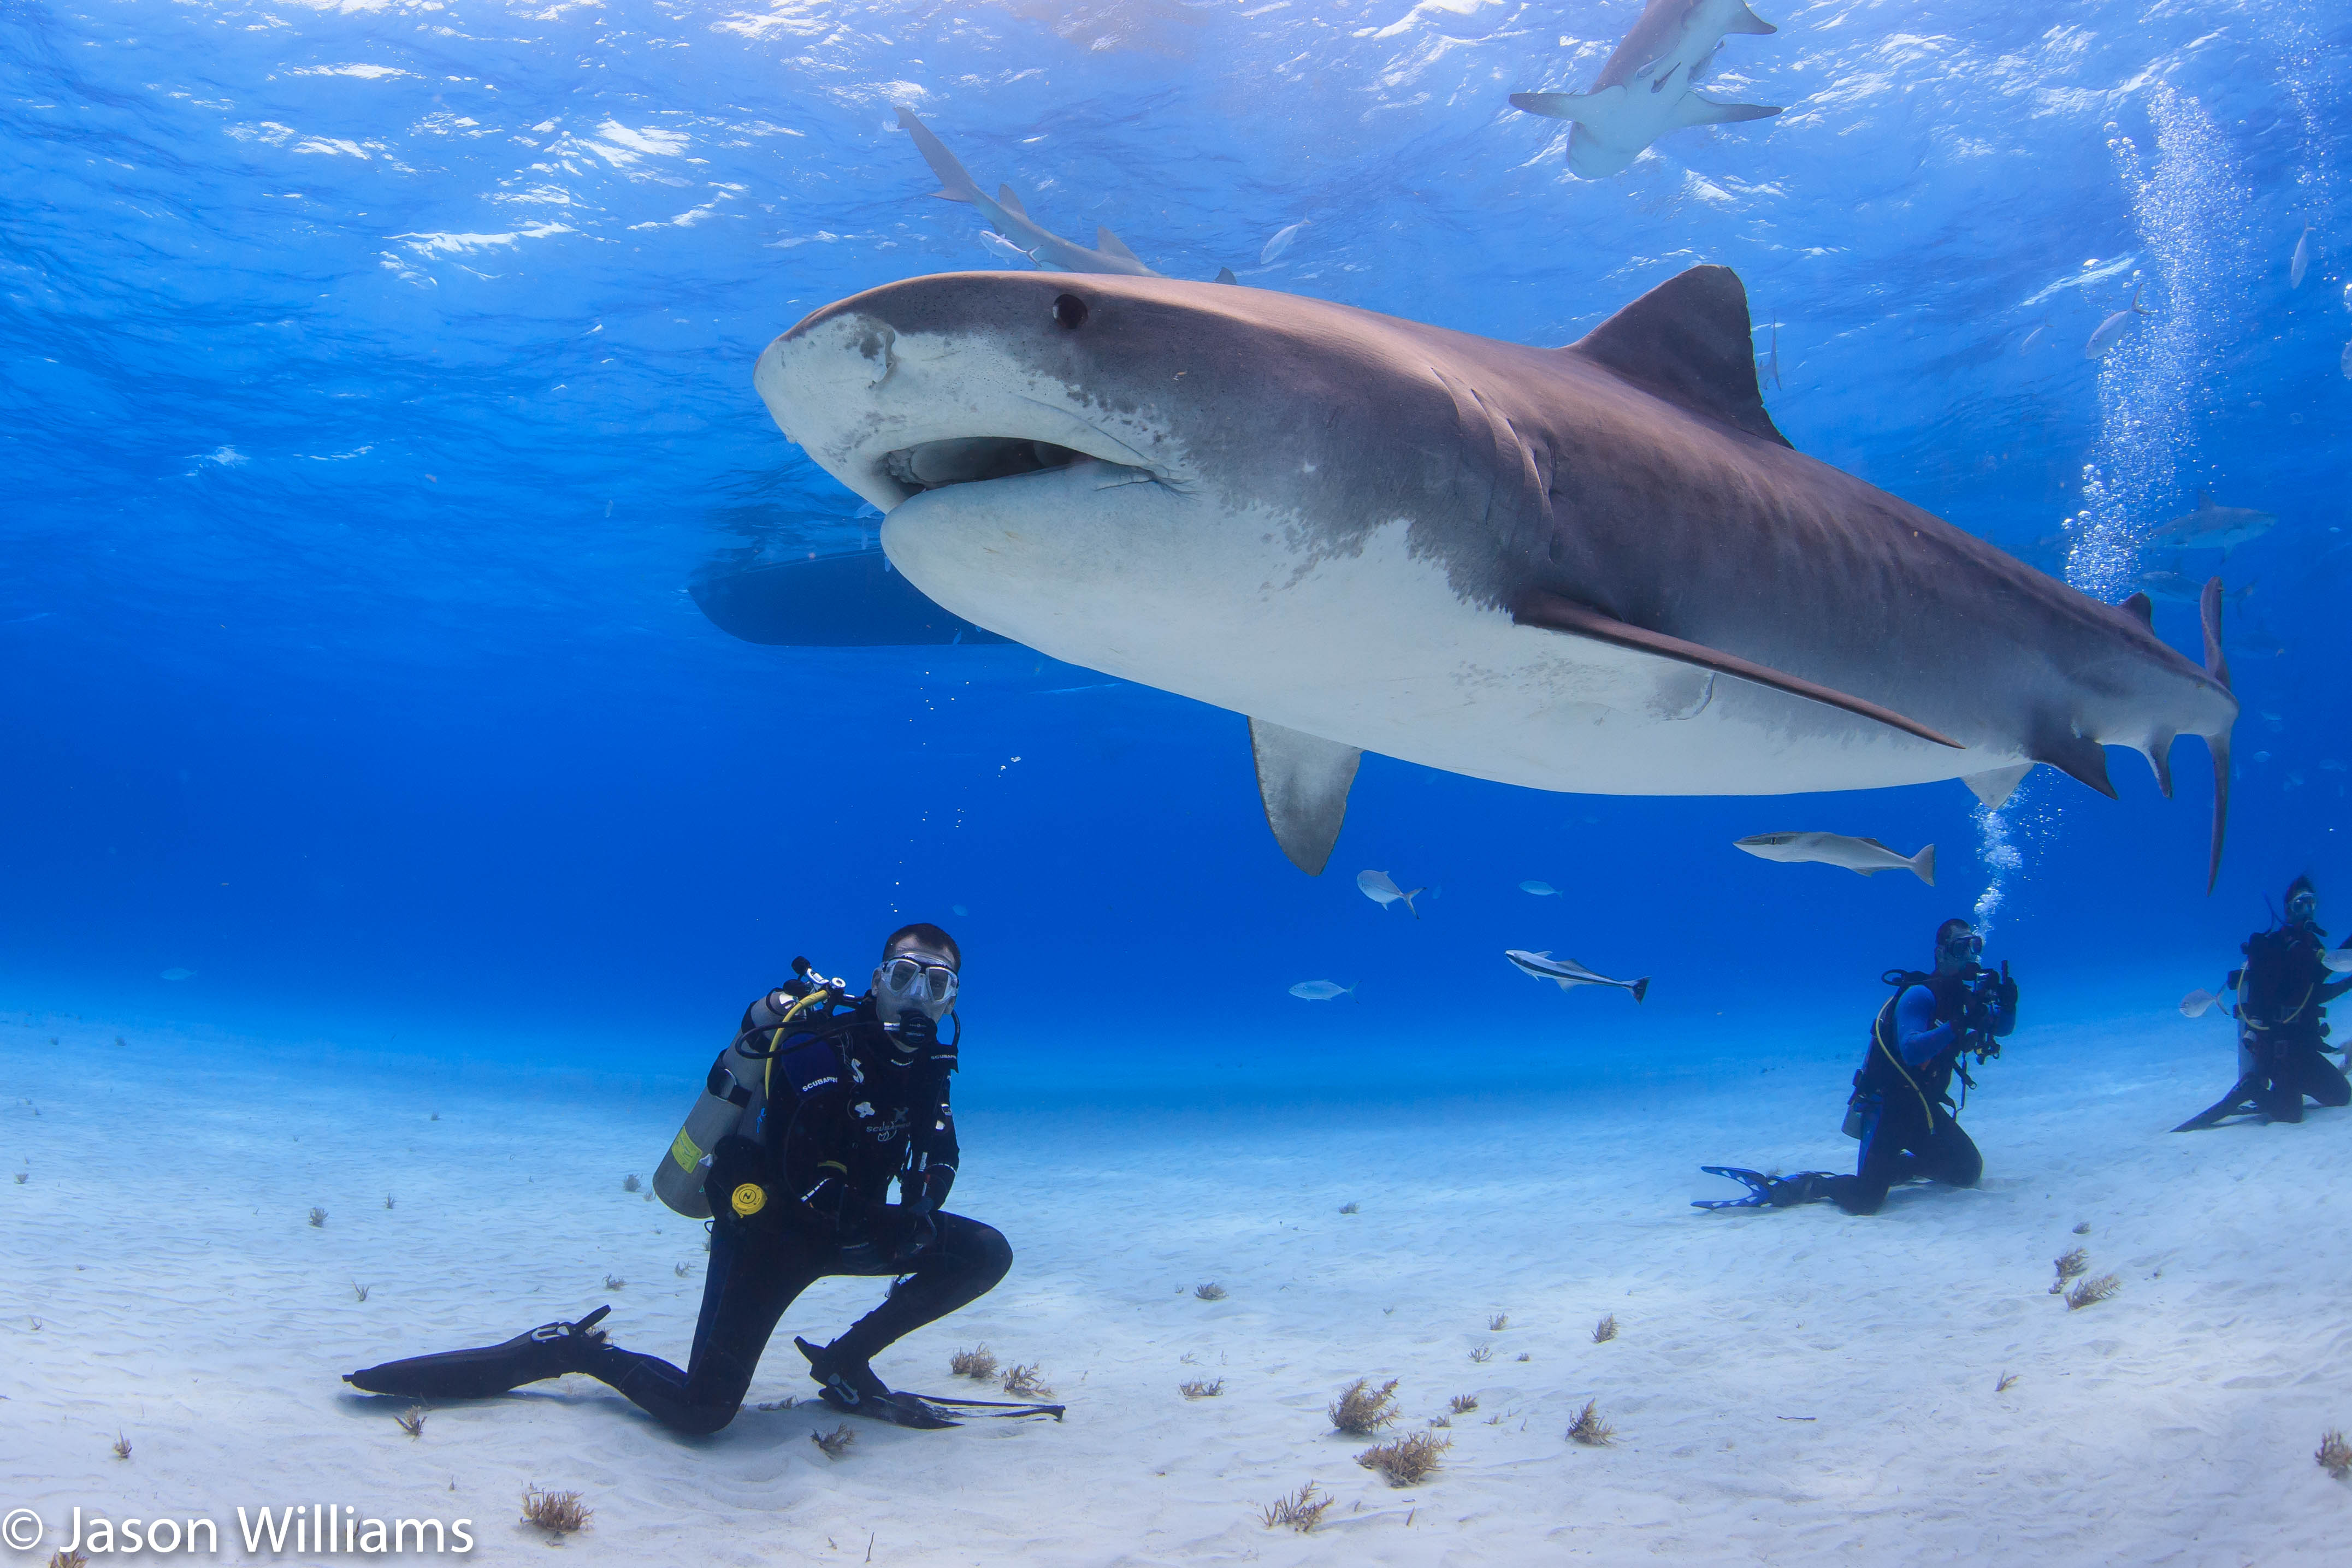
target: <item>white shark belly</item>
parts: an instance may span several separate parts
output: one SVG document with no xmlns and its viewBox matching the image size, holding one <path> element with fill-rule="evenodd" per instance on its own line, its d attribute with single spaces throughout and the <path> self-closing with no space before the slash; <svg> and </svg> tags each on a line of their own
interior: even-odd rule
<svg viewBox="0 0 2352 1568">
<path fill-rule="evenodd" d="M 1142 480 L 1111 510 L 1055 505 L 1119 472 L 1091 465 L 921 496 L 893 511 L 881 532 L 884 548 L 909 580 L 950 612 L 1055 657 L 1303 732 L 1436 768 L 1545 790 L 1629 794 L 1756 794 L 1886 787 L 1951 778 L 2008 762 L 1936 746 L 1812 703 L 1653 656 L 1512 622 L 1505 611 L 1465 603 L 1436 560 L 1412 555 L 1403 519 L 1375 528 L 1358 549 L 1317 551 L 1300 543 L 1313 533 L 1296 519 L 1205 514 L 1213 504 L 1181 498 Z"/>
</svg>

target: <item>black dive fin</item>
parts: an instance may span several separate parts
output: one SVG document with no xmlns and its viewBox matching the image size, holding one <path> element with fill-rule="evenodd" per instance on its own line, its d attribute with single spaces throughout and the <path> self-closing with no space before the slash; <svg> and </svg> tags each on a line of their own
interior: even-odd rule
<svg viewBox="0 0 2352 1568">
<path fill-rule="evenodd" d="M 1688 269 L 1628 304 L 1576 343 L 1562 350 L 1591 359 L 1640 389 L 1683 408 L 1786 448 L 1790 445 L 1763 408 L 1756 372 L 1750 318 L 1744 286 L 1732 268 L 1702 265 Z M 1558 114 L 1560 110 L 1521 100 L 1566 96 L 1528 94 L 1513 96 L 1514 105 L 1535 112 Z"/>
<path fill-rule="evenodd" d="M 919 1396 L 893 1391 L 883 1396 L 866 1396 L 854 1405 L 830 1385 L 820 1390 L 819 1399 L 843 1414 L 857 1416 L 914 1429 L 941 1429 L 959 1426 L 962 1423 L 932 1407 Z"/>
<path fill-rule="evenodd" d="M 2234 1115 L 2261 1113 L 2254 1095 L 2266 1079 L 2263 1074 L 2253 1074 L 2241 1080 L 2222 1099 L 2171 1130 L 2176 1133 L 2208 1129 Z"/>
<path fill-rule="evenodd" d="M 2205 737 L 2214 767 L 2214 800 L 2209 873 L 2209 897 L 2217 883 L 2225 836 L 2230 781 L 2230 734 L 2225 728 L 2220 735 Z M 2203 634 L 2205 668 L 2209 676 L 2228 691 L 2231 685 L 2231 675 L 2221 639 L 2222 581 L 2218 576 L 2210 579 L 2200 595 L 2200 618 Z"/>
<path fill-rule="evenodd" d="M 1701 644 L 1631 625 L 1586 606 L 1542 591 L 1530 591 L 1512 607 L 1513 622 L 1587 638 L 1726 674 L 1854 714 L 1946 747 L 1961 749 L 1960 743 L 1885 707 Z"/>
<path fill-rule="evenodd" d="M 1692 1206 L 1705 1209 L 1770 1207 L 1769 1190 L 1770 1180 L 1760 1173 L 1736 1167 L 1701 1166 L 1703 1172 L 1742 1182 L 1750 1189 L 1748 1196 L 1734 1199 L 1708 1200 L 1693 1200 Z"/>
<path fill-rule="evenodd" d="M 899 1397 L 918 1399 L 933 1407 L 944 1407 L 958 1416 L 971 1415 L 987 1418 L 1016 1418 L 1050 1416 L 1058 1422 L 1064 1418 L 1067 1406 L 1061 1404 L 994 1401 L 925 1395 L 903 1395 Z"/>
<path fill-rule="evenodd" d="M 1319 876 L 1334 847 L 1343 821 L 1349 794 L 1362 755 L 1359 749 L 1252 717 L 1250 727 L 1255 770 L 1266 819 L 1285 853 L 1303 871 Z"/>
<path fill-rule="evenodd" d="M 375 1365 L 346 1375 L 344 1381 L 365 1392 L 417 1399 L 446 1400 L 485 1398 L 506 1393 L 527 1383 L 551 1378 L 580 1369 L 587 1354 L 604 1344 L 604 1337 L 595 1327 L 611 1310 L 607 1304 L 575 1322 L 545 1324 L 496 1345 L 417 1356 Z"/>
</svg>

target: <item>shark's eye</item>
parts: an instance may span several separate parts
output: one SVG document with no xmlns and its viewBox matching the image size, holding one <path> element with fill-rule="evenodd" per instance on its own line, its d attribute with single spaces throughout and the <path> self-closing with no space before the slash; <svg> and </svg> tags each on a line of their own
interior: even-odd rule
<svg viewBox="0 0 2352 1568">
<path fill-rule="evenodd" d="M 1073 294 L 1064 293 L 1057 296 L 1052 307 L 1054 319 L 1065 329 L 1075 330 L 1082 325 L 1087 318 L 1088 308 L 1082 299 Z"/>
</svg>

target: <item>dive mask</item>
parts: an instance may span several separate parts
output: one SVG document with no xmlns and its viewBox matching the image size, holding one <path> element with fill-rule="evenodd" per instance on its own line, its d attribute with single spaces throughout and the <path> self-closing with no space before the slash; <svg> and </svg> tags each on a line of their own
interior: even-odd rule
<svg viewBox="0 0 2352 1568">
<path fill-rule="evenodd" d="M 927 965 L 912 957 L 901 956 L 887 960 L 880 969 L 880 986 L 893 998 L 922 1009 L 938 1018 L 952 1005 L 960 986 L 956 970 L 941 965 Z"/>
<path fill-rule="evenodd" d="M 1941 945 L 1941 951 L 1945 954 L 1973 960 L 1982 956 L 1984 944 L 1980 935 L 1971 932 L 1965 935 L 1955 934 Z"/>
</svg>

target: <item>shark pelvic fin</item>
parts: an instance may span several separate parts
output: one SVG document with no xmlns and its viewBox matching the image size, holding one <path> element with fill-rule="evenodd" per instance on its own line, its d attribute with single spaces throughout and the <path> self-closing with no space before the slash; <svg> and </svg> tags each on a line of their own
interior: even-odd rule
<svg viewBox="0 0 2352 1568">
<path fill-rule="evenodd" d="M 1765 412 L 1757 378 L 1747 297 L 1738 275 L 1727 267 L 1699 266 L 1688 269 L 1630 303 L 1563 352 L 1580 355 L 1606 368 L 1621 379 L 1673 404 L 1786 448 L 1790 445 Z"/>
<path fill-rule="evenodd" d="M 944 187 L 935 194 L 941 199 L 969 203 L 977 200 L 981 193 L 960 162 L 919 119 L 909 108 L 898 104 L 895 107 L 901 126 L 911 137 L 927 162 Z"/>
<path fill-rule="evenodd" d="M 1018 196 L 1008 184 L 1001 183 L 996 200 L 999 205 L 1014 215 L 1026 218 L 1027 214 Z"/>
<path fill-rule="evenodd" d="M 2152 601 L 2145 591 L 2136 591 L 2120 603 L 2118 607 L 2129 612 L 2145 625 L 2152 629 L 2153 617 Z"/>
<path fill-rule="evenodd" d="M 1782 107 L 1748 104 L 1728 104 L 1705 99 L 1695 92 L 1686 92 L 1675 108 L 1676 118 L 1685 126 L 1750 121 L 1773 117 L 1782 112 Z"/>
<path fill-rule="evenodd" d="M 1735 17 L 1724 26 L 1724 32 L 1731 34 L 1769 35 L 1778 32 L 1775 26 L 1763 20 L 1743 3 L 1737 6 Z"/>
<path fill-rule="evenodd" d="M 2176 737 L 2172 733 L 2165 732 L 2152 736 L 2140 748 L 2149 763 L 2161 794 L 2168 800 L 2171 798 L 2173 791 L 2170 760 L 2170 753 Z"/>
<path fill-rule="evenodd" d="M 2216 885 L 2224 844 L 2231 771 L 2230 730 L 2225 728 L 2206 737 L 2214 769 L 2214 801 L 2209 867 L 2209 897 Z M 2221 577 L 2210 578 L 2201 593 L 2200 604 L 2206 672 L 2224 691 L 2230 690 L 2231 677 L 2222 641 L 2221 615 L 2224 593 Z"/>
<path fill-rule="evenodd" d="M 2058 768 L 2109 798 L 2118 798 L 2108 773 L 2104 747 L 2095 740 L 2075 734 L 2071 727 L 2061 724 L 2045 727 L 2031 744 L 2034 759 Z"/>
<path fill-rule="evenodd" d="M 1141 264 L 1140 260 L 1129 247 L 1107 227 L 1098 225 L 1097 233 L 1097 248 L 1104 254 L 1118 258 Z"/>
<path fill-rule="evenodd" d="M 1256 775 L 1268 823 L 1286 856 L 1309 876 L 1321 874 L 1341 829 L 1349 793 L 1360 761 L 1361 750 L 1254 718 L 1249 721 Z"/>
<path fill-rule="evenodd" d="M 1963 776 L 1962 780 L 1987 810 L 2000 810 L 2033 765 L 2031 761 L 2007 768 Z"/>
<path fill-rule="evenodd" d="M 1895 712 L 1857 697 L 1697 643 L 1632 625 L 1559 596 L 1537 590 L 1523 596 L 1512 609 L 1513 622 L 1581 637 L 1729 675 L 1857 715 L 1943 746 L 1961 749 L 1961 744 Z"/>
</svg>

